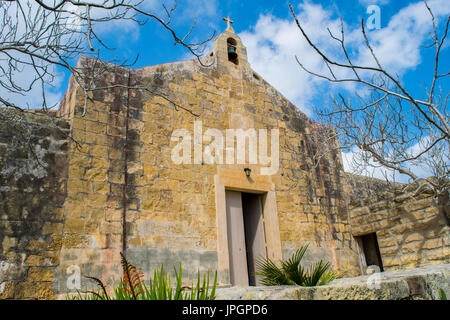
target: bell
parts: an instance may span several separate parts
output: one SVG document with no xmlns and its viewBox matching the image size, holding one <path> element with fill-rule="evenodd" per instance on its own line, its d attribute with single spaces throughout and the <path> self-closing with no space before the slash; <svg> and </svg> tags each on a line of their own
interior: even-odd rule
<svg viewBox="0 0 450 320">
<path fill-rule="evenodd" d="M 228 55 L 230 60 L 235 60 L 237 58 L 236 47 L 232 45 L 229 45 L 228 48 Z"/>
</svg>

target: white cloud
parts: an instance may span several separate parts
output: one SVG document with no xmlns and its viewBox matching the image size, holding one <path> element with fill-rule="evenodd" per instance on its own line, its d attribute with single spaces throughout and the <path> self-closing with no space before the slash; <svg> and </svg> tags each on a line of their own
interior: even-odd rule
<svg viewBox="0 0 450 320">
<path fill-rule="evenodd" d="M 409 177 L 405 175 L 401 174 L 396 171 L 381 166 L 372 159 L 368 159 L 366 164 L 362 161 L 363 153 L 357 147 L 353 147 L 352 149 L 346 152 L 342 152 L 342 157 L 344 169 L 345 172 L 366 176 L 383 180 L 394 181 L 398 182 L 407 183 L 409 179 Z M 423 174 L 429 177 L 429 174 L 425 173 Z"/>
<path fill-rule="evenodd" d="M 371 158 L 363 154 L 361 150 L 355 146 L 350 150 L 342 152 L 344 171 L 356 174 L 368 176 L 379 179 L 407 183 L 412 179 L 408 176 L 382 166 Z M 405 163 L 402 166 L 410 171 L 419 178 L 427 178 L 436 174 L 440 170 L 444 169 L 440 174 L 448 170 L 449 162 L 449 150 L 446 144 L 441 142 L 437 144 L 433 150 L 425 153 L 416 160 Z M 410 147 L 405 150 L 405 156 L 412 158 L 429 148 L 434 140 L 429 136 L 423 137 Z"/>
<path fill-rule="evenodd" d="M 41 108 L 43 103 L 43 98 L 42 85 L 39 79 L 30 90 L 18 93 L 1 86 L 0 87 L 0 96 L 7 101 L 12 102 L 12 103 L 25 109 L 30 109 Z M 59 72 L 55 66 L 48 66 L 48 72 L 54 76 L 52 77 L 48 75 L 44 77 L 45 83 L 45 91 L 46 107 L 54 107 L 58 105 L 62 98 L 64 92 L 61 86 L 63 84 L 64 76 L 63 72 Z M 12 72 L 11 78 L 15 86 L 21 87 L 25 89 L 29 88 L 31 81 L 37 77 L 35 69 L 31 66 L 27 64 L 25 65 L 21 64 L 18 69 Z M 12 55 L 16 58 L 20 58 L 24 61 L 30 61 L 28 57 L 17 54 Z M 0 67 L 4 68 L 8 63 L 5 61 L 0 61 Z M 2 81 L 9 86 L 9 82 L 3 74 Z"/>
<path fill-rule="evenodd" d="M 63 93 L 60 87 L 64 78 L 64 74 L 58 70 L 55 65 L 50 65 L 42 59 L 37 58 L 31 59 L 30 55 L 24 54 L 16 50 L 9 49 L 1 52 L 0 57 L 0 95 L 3 99 L 23 108 L 42 108 L 44 100 L 43 87 L 45 88 L 45 101 L 47 107 L 56 106 L 61 100 Z M 0 4 L 1 13 L 4 17 L 1 24 L 4 32 L 0 37 L 0 43 L 14 42 L 18 43 L 36 41 L 41 48 L 32 52 L 36 55 L 41 55 L 51 60 L 59 59 L 54 54 L 45 50 L 44 41 L 49 38 L 56 42 L 56 37 L 49 34 L 55 30 L 49 27 L 54 23 L 55 16 L 51 14 L 45 16 L 38 11 L 39 6 L 33 1 L 22 1 L 21 4 L 27 23 L 21 14 L 16 3 Z M 76 19 L 70 19 L 66 16 L 62 16 L 60 28 L 62 34 L 60 40 L 63 44 L 69 37 L 72 32 L 78 30 L 79 26 Z M 41 35 L 38 42 L 33 35 L 38 33 Z"/>
<path fill-rule="evenodd" d="M 26 109 L 29 108 L 33 109 L 42 107 L 43 99 L 42 85 L 40 81 L 36 81 L 29 91 L 29 87 L 37 76 L 37 72 L 31 65 L 30 57 L 12 50 L 0 53 L 0 80 L 3 86 L 0 85 L 0 96 L 4 99 Z M 38 11 L 40 7 L 34 0 L 20 1 L 26 16 L 32 17 L 38 22 L 32 32 L 26 26 L 23 18 L 16 3 L 0 4 L 2 12 L 6 19 L 11 19 L 11 28 L 17 27 L 17 32 L 6 32 L 9 27 L 4 28 L 4 32 L 0 38 L 0 42 L 17 41 L 23 41 L 23 37 L 30 41 L 34 41 L 33 35 L 40 27 L 39 23 L 43 24 L 40 32 L 45 29 L 54 30 L 48 27 L 53 25 L 55 17 L 52 13 L 44 17 L 44 13 Z M 34 59 L 37 65 L 48 66 L 48 74 L 44 77 L 45 83 L 46 106 L 57 106 L 61 100 L 66 87 L 65 77 L 61 69 L 42 60 Z M 84 13 L 81 8 L 68 3 L 62 8 L 70 13 L 59 16 L 61 31 L 66 33 L 61 40 L 62 45 L 66 42 L 81 40 L 87 43 L 83 31 L 86 27 L 86 23 L 77 18 L 80 13 Z M 115 34 L 117 38 L 126 37 L 127 41 L 139 39 L 139 29 L 136 22 L 124 19 L 98 23 L 93 22 L 93 30 L 101 36 L 108 34 Z M 141 8 L 160 15 L 165 13 L 160 1 L 152 0 L 142 2 Z M 112 14 L 96 8 L 92 8 L 89 15 L 94 19 L 101 19 Z M 21 60 L 16 66 L 9 68 L 11 58 Z M 104 3 L 104 0 L 92 0 L 88 2 Z M 41 39 L 49 36 L 49 32 L 42 34 Z M 14 86 L 20 86 L 24 90 L 14 90 Z M 45 0 L 46 4 L 54 5 L 53 1 Z M 58 57 L 54 55 L 49 59 L 57 61 Z M 94 46 L 97 50 L 100 45 L 94 41 Z M 107 0 L 106 5 L 112 5 L 112 0 Z M 57 37 L 52 36 L 52 41 L 58 41 Z M 2 24 L 8 24 L 8 20 L 3 20 Z M 39 53 L 46 55 L 42 49 Z M 27 38 L 27 34 L 31 35 L 31 38 Z"/>
<path fill-rule="evenodd" d="M 429 33 L 432 27 L 430 15 L 423 2 L 416 2 L 402 9 L 389 20 L 386 27 L 368 32 L 368 36 L 375 53 L 384 67 L 401 75 L 406 71 L 414 68 L 421 63 L 421 50 L 424 44 L 429 38 Z M 358 63 L 374 65 L 374 61 L 371 56 L 369 51 L 364 46 L 360 30 L 353 30 L 351 37 L 352 44 L 359 47 L 359 56 Z M 438 22 L 442 18 L 450 15 L 450 2 L 437 0 L 427 1 Z M 384 15 L 382 10 L 381 15 Z"/>
<path fill-rule="evenodd" d="M 186 5 L 186 9 L 182 13 L 183 19 L 191 19 L 198 18 L 203 16 L 210 17 L 217 16 L 218 12 L 218 4 L 216 0 L 189 0 L 185 1 Z"/>
<path fill-rule="evenodd" d="M 347 85 L 343 86 L 333 85 L 308 74 L 300 69 L 294 58 L 296 54 L 303 64 L 309 69 L 319 73 L 328 74 L 326 67 L 320 58 L 307 44 L 292 18 L 286 19 L 281 19 L 268 14 L 262 14 L 252 28 L 241 33 L 240 36 L 246 46 L 250 64 L 263 77 L 308 115 L 311 116 L 312 103 L 320 100 L 318 96 L 335 92 L 340 89 L 345 89 L 351 94 L 356 87 Z M 397 74 L 401 77 L 407 71 L 416 68 L 421 62 L 422 48 L 426 41 L 432 26 L 430 16 L 422 1 L 418 1 L 407 6 L 392 16 L 381 30 L 366 30 L 373 48 L 382 65 L 392 73 Z M 339 20 L 333 16 L 333 12 L 322 7 L 305 0 L 298 7 L 298 17 L 306 32 L 314 43 L 331 57 L 343 62 L 343 56 L 338 54 L 339 50 L 338 43 L 330 39 L 327 29 L 328 27 L 335 35 L 339 35 L 340 27 Z M 374 61 L 365 45 L 358 23 L 346 24 L 344 20 L 344 28 L 346 36 L 346 43 L 353 57 L 353 61 L 362 65 L 374 65 Z M 428 2 L 438 22 L 450 14 L 450 1 L 430 0 Z M 363 174 L 383 178 L 387 175 L 398 180 L 408 179 L 391 171 L 378 168 L 370 168 Z M 351 162 L 356 150 L 343 154 L 344 162 L 347 170 L 351 169 Z M 422 166 L 412 167 L 421 176 L 426 176 L 430 174 L 428 168 Z M 361 0 L 362 4 L 387 4 L 387 0 L 377 1 Z M 345 75 L 347 71 L 341 71 L 340 76 Z M 383 20 L 383 9 L 381 15 Z"/>
<path fill-rule="evenodd" d="M 359 0 L 359 3 L 366 6 L 373 5 L 384 5 L 390 2 L 390 0 Z"/>
<path fill-rule="evenodd" d="M 325 91 L 339 89 L 337 85 L 329 86 L 329 83 L 309 75 L 300 69 L 294 58 L 296 54 L 303 64 L 309 69 L 319 73 L 329 74 L 321 59 L 307 44 L 292 18 L 282 19 L 269 15 L 260 15 L 258 22 L 250 29 L 239 34 L 247 48 L 250 65 L 276 88 L 308 115 L 311 115 L 311 105 L 313 98 Z M 421 49 L 431 29 L 431 19 L 422 1 L 405 7 L 392 17 L 384 28 L 367 32 L 369 38 L 376 54 L 384 67 L 401 76 L 405 72 L 414 68 L 421 62 Z M 332 57 L 341 61 L 345 58 L 340 54 L 338 44 L 329 37 L 327 27 L 337 36 L 340 31 L 339 19 L 333 17 L 333 12 L 322 7 L 305 0 L 298 7 L 298 17 L 306 32 L 317 46 Z M 349 26 L 344 21 L 344 27 L 347 45 L 353 55 L 353 61 L 362 65 L 374 65 L 375 63 L 364 43 L 359 24 Z M 432 0 L 428 2 L 438 20 L 450 13 L 450 1 Z M 334 69 L 337 75 L 344 76 L 348 71 Z M 351 90 L 356 87 L 348 84 L 343 89 Z M 388 1 L 372 1 L 380 4 Z"/>
<path fill-rule="evenodd" d="M 311 116 L 311 107 L 310 103 L 315 94 L 321 81 L 302 71 L 293 56 L 297 55 L 301 61 L 311 69 L 325 71 L 321 59 L 314 53 L 300 33 L 294 21 L 282 19 L 269 15 L 261 15 L 252 30 L 245 31 L 239 34 L 247 48 L 248 57 L 252 68 L 307 114 Z M 336 28 L 339 21 L 330 19 L 331 13 L 326 11 L 319 5 L 305 3 L 301 5 L 302 11 L 299 16 L 306 30 L 311 33 L 313 39 L 329 47 L 327 27 Z"/>
</svg>

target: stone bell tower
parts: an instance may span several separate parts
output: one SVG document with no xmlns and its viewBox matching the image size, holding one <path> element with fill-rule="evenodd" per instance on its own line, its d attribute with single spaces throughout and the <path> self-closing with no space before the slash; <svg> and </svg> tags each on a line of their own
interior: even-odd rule
<svg viewBox="0 0 450 320">
<path fill-rule="evenodd" d="M 240 38 L 235 32 L 231 25 L 233 22 L 228 17 L 223 19 L 223 20 L 227 21 L 227 29 L 214 40 L 214 48 L 212 54 L 215 58 L 215 63 L 220 72 L 233 74 L 237 76 L 241 73 L 240 77 L 252 76 L 252 71 L 248 62 L 247 55 L 247 51 Z"/>
</svg>

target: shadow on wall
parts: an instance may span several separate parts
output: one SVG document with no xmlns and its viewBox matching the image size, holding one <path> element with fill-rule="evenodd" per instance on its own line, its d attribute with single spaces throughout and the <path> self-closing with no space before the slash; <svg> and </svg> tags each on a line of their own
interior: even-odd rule
<svg viewBox="0 0 450 320">
<path fill-rule="evenodd" d="M 53 287 L 54 276 L 53 271 L 58 264 L 58 254 L 64 219 L 62 207 L 65 200 L 68 142 L 67 137 L 70 127 L 69 123 L 63 120 L 50 119 L 47 115 L 35 112 L 20 112 L 8 109 L 0 109 L 0 257 L 0 263 L 4 266 L 0 276 L 1 291 L 0 298 L 54 298 Z"/>
</svg>

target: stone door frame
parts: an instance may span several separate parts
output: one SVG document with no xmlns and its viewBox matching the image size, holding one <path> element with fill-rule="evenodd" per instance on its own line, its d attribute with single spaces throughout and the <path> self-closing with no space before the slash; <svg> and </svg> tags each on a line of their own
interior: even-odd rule
<svg viewBox="0 0 450 320">
<path fill-rule="evenodd" d="M 271 181 L 270 176 L 256 176 L 247 178 L 243 170 L 220 170 L 219 174 L 215 175 L 216 224 L 217 230 L 218 275 L 218 280 L 221 285 L 231 285 L 230 280 L 230 271 L 229 269 L 230 263 L 228 241 L 226 199 L 226 190 L 236 191 L 249 193 L 264 194 L 264 216 L 267 252 L 268 257 L 276 262 L 282 259 L 282 254 L 279 224 L 277 209 L 275 186 Z"/>
</svg>

